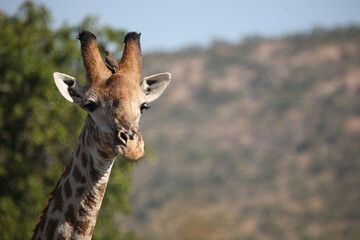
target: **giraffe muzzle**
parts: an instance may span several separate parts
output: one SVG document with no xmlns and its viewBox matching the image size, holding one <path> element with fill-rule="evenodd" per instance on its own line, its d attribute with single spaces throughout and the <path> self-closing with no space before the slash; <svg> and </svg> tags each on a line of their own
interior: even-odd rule
<svg viewBox="0 0 360 240">
<path fill-rule="evenodd" d="M 144 144 L 143 139 L 140 132 L 138 131 L 131 130 L 127 131 L 123 129 L 119 130 L 115 133 L 115 150 L 120 156 L 122 158 L 127 161 L 135 161 L 144 156 Z"/>
</svg>

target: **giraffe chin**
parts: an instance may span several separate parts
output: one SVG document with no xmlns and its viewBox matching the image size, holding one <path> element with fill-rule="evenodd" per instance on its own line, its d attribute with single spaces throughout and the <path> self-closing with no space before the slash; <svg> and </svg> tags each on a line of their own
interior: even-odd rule
<svg viewBox="0 0 360 240">
<path fill-rule="evenodd" d="M 131 140 L 127 142 L 126 146 L 120 144 L 120 145 L 115 146 L 115 151 L 120 157 L 122 159 L 129 162 L 134 162 L 138 160 L 143 157 L 144 157 L 145 153 L 144 146 L 144 142 L 142 141 L 136 142 L 138 141 Z"/>
</svg>

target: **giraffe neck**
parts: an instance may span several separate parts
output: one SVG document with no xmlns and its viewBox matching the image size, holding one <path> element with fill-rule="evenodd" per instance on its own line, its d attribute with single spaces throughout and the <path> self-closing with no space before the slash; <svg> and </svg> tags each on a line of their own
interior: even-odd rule
<svg viewBox="0 0 360 240">
<path fill-rule="evenodd" d="M 32 239 L 91 239 L 95 225 L 109 178 L 112 166 L 116 156 L 112 148 L 112 137 L 102 133 L 94 124 L 93 120 L 88 116 L 76 147 L 71 159 L 68 163 L 64 172 L 52 192 L 47 206 L 43 211 L 39 222 L 35 228 Z"/>
</svg>

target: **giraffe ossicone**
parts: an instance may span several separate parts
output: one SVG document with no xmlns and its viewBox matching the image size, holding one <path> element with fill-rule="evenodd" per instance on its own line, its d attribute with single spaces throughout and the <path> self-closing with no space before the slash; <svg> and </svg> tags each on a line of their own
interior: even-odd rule
<svg viewBox="0 0 360 240">
<path fill-rule="evenodd" d="M 169 84 L 171 77 L 171 73 L 161 73 L 146 77 L 140 82 L 140 71 L 142 60 L 140 41 L 140 34 L 133 32 L 128 33 L 124 38 L 125 47 L 122 58 L 118 65 L 119 70 L 112 72 L 105 66 L 96 43 L 96 37 L 91 31 L 83 31 L 78 35 L 81 45 L 81 52 L 86 75 L 87 86 L 80 85 L 76 79 L 69 75 L 57 72 L 53 74 L 55 84 L 64 98 L 88 112 L 87 117 L 76 148 L 61 177 L 51 193 L 48 203 L 40 216 L 40 220 L 34 229 L 32 239 L 91 239 L 97 218 L 115 157 L 119 155 L 121 159 L 128 161 L 135 161 L 144 156 L 144 142 L 139 127 L 139 121 L 142 111 L 148 108 L 147 104 L 157 99 L 163 92 Z"/>
</svg>

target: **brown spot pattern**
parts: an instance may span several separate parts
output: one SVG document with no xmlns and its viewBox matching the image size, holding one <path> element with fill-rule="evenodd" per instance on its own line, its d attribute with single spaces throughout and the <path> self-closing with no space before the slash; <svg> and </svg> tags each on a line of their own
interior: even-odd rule
<svg viewBox="0 0 360 240">
<path fill-rule="evenodd" d="M 63 210 L 63 198 L 61 189 L 62 189 L 61 185 L 58 186 L 53 198 L 53 206 L 52 213 L 53 213 L 58 210 L 58 211 L 62 212 Z"/>
<path fill-rule="evenodd" d="M 46 229 L 46 238 L 49 239 L 54 239 L 55 235 L 56 228 L 58 224 L 59 220 L 52 219 L 51 218 L 48 222 Z"/>
<path fill-rule="evenodd" d="M 77 198 L 81 197 L 86 189 L 85 187 L 78 187 L 76 191 L 76 198 Z"/>
<path fill-rule="evenodd" d="M 57 238 L 57 240 L 66 240 L 66 237 L 64 235 L 60 234 L 59 234 Z"/>
<path fill-rule="evenodd" d="M 89 192 L 87 196 L 86 196 L 84 200 L 85 202 L 84 201 L 85 205 L 86 205 L 92 209 L 94 209 L 96 206 L 96 199 L 95 195 L 91 192 Z"/>
<path fill-rule="evenodd" d="M 74 227 L 75 232 L 80 235 L 85 236 L 87 230 L 89 226 L 90 221 L 79 221 L 81 222 L 76 222 L 75 226 Z"/>
<path fill-rule="evenodd" d="M 102 184 L 97 188 L 99 192 L 99 196 L 102 197 L 103 196 L 106 189 L 107 185 L 108 184 L 104 183 Z"/>
<path fill-rule="evenodd" d="M 73 226 L 75 222 L 75 213 L 74 208 L 72 204 L 69 204 L 67 211 L 65 213 L 65 221 L 71 226 Z"/>
<path fill-rule="evenodd" d="M 88 215 L 85 209 L 81 206 L 80 207 L 78 213 L 80 217 L 83 217 L 88 216 Z"/>
<path fill-rule="evenodd" d="M 64 188 L 65 194 L 66 199 L 69 199 L 72 195 L 72 190 L 70 182 L 70 181 L 69 177 L 64 184 Z"/>
<path fill-rule="evenodd" d="M 86 179 L 84 175 L 83 176 L 79 169 L 77 165 L 74 167 L 73 174 L 74 180 L 79 183 L 84 184 L 86 183 Z"/>
</svg>

